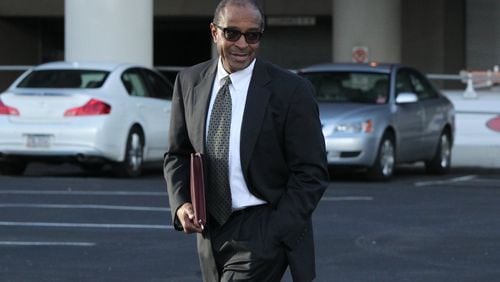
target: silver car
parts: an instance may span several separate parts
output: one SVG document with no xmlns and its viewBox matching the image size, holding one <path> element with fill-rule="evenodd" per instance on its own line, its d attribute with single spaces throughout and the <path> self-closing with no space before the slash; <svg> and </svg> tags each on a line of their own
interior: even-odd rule
<svg viewBox="0 0 500 282">
<path fill-rule="evenodd" d="M 356 64 L 321 64 L 301 69 L 298 73 L 311 81 L 315 87 L 325 139 L 329 165 L 367 168 L 367 176 L 375 180 L 387 180 L 391 178 L 396 164 L 424 161 L 429 173 L 443 174 L 449 172 L 451 164 L 451 156 L 455 125 L 453 104 L 433 86 L 423 74 L 413 68 L 398 64 Z"/>
</svg>

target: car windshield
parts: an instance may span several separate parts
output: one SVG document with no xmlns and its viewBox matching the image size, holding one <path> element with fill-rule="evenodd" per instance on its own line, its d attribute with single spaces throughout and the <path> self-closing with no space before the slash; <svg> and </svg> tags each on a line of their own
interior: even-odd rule
<svg viewBox="0 0 500 282">
<path fill-rule="evenodd" d="M 36 70 L 32 72 L 19 83 L 17 87 L 24 88 L 97 88 L 101 87 L 108 76 L 109 72 L 97 70 L 76 70 L 54 69 L 49 70 Z"/>
<path fill-rule="evenodd" d="M 381 104 L 387 103 L 389 95 L 389 74 L 362 72 L 342 72 L 320 72 L 302 73 L 301 75 L 310 80 L 315 87 L 316 91 L 316 98 L 318 102 L 332 102 L 341 103 L 349 102 L 358 103 Z"/>
</svg>

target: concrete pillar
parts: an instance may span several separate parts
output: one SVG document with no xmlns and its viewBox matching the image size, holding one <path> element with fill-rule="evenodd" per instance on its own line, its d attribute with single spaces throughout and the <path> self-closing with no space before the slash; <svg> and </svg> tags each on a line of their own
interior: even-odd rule
<svg viewBox="0 0 500 282">
<path fill-rule="evenodd" d="M 401 62 L 401 5 L 400 0 L 333 0 L 333 5 L 332 19 L 333 27 L 333 58 L 334 62 L 352 62 L 353 48 L 358 47 L 357 50 L 367 50 L 368 60 L 372 61 L 387 62 Z"/>
<path fill-rule="evenodd" d="M 72 61 L 97 61 L 137 63 L 149 66 L 153 66 L 153 0 L 65 0 L 65 60 Z"/>
</svg>

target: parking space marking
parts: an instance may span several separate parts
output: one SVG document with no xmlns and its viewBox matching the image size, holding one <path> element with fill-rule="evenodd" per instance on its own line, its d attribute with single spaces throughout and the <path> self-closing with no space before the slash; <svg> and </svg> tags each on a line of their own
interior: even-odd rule
<svg viewBox="0 0 500 282">
<path fill-rule="evenodd" d="M 415 181 L 414 186 L 419 187 L 429 186 L 446 184 L 450 184 L 454 183 L 463 182 L 469 181 L 474 179 L 477 178 L 477 175 L 469 175 L 465 176 L 459 177 L 449 179 L 433 181 L 426 181 L 416 182 Z"/>
<path fill-rule="evenodd" d="M 80 190 L 76 191 L 70 190 L 44 190 L 46 191 L 40 190 L 0 190 L 0 194 L 12 194 L 17 195 L 15 194 L 38 195 L 92 195 L 115 196 L 167 196 L 167 192 L 159 192 L 137 191 L 84 191 Z"/>
<path fill-rule="evenodd" d="M 111 224 L 89 223 L 67 223 L 45 222 L 26 222 L 4 221 L 0 221 L 0 226 L 28 227 L 52 227 L 75 228 L 93 228 L 116 229 L 173 229 L 173 225 L 158 225 L 136 224 Z"/>
<path fill-rule="evenodd" d="M 8 203 L 4 204 L 0 204 L 0 208 L 35 208 L 58 209 L 94 209 L 117 210 L 140 211 L 154 211 L 163 212 L 170 211 L 170 208 L 162 207 L 131 206 L 106 205 L 86 204 L 39 204 L 17 203 Z"/>
<path fill-rule="evenodd" d="M 372 201 L 374 198 L 371 196 L 335 196 L 333 197 L 323 197 L 322 196 L 321 201 Z"/>
<path fill-rule="evenodd" d="M 66 246 L 87 247 L 92 247 L 96 245 L 96 243 L 90 242 L 42 242 L 20 241 L 0 241 L 0 246 Z"/>
</svg>

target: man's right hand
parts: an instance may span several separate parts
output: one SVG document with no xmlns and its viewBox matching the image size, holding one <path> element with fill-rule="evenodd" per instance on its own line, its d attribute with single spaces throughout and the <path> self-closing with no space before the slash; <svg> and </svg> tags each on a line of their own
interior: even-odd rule
<svg viewBox="0 0 500 282">
<path fill-rule="evenodd" d="M 193 207 L 191 203 L 187 202 L 188 203 L 185 203 L 177 210 L 176 215 L 183 227 L 183 231 L 186 233 L 195 233 L 193 232 L 201 233 L 203 229 L 201 225 L 199 223 L 195 222 L 195 219 Z"/>
</svg>

